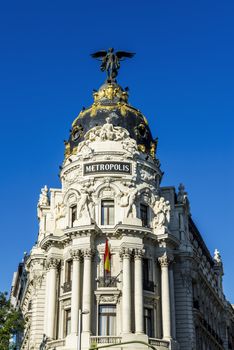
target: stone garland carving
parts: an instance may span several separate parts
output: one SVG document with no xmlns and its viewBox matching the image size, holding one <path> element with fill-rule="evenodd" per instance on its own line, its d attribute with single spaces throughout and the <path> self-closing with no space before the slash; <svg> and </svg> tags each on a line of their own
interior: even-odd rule
<svg viewBox="0 0 234 350">
<path fill-rule="evenodd" d="M 39 197 L 38 206 L 48 206 L 49 204 L 48 191 L 48 187 L 45 185 L 41 190 L 40 196 Z"/>
<path fill-rule="evenodd" d="M 31 277 L 32 284 L 33 286 L 33 290 L 34 294 L 37 294 L 38 289 L 40 289 L 42 284 L 43 278 L 44 280 L 45 275 L 44 271 L 39 271 L 37 270 L 32 272 L 30 277 Z"/>
<path fill-rule="evenodd" d="M 166 201 L 164 197 L 160 197 L 160 199 L 157 198 L 154 204 L 153 209 L 155 216 L 152 223 L 153 228 L 155 233 L 158 234 L 164 234 L 167 230 L 170 218 L 170 205 L 169 201 Z"/>
</svg>

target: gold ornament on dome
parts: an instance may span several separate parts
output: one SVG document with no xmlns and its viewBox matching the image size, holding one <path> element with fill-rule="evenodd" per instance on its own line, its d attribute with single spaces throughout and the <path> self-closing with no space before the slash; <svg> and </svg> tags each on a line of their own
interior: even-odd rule
<svg viewBox="0 0 234 350">
<path fill-rule="evenodd" d="M 107 84 L 106 86 L 102 88 L 98 91 L 93 93 L 94 101 L 95 102 L 97 102 L 105 98 L 109 100 L 113 100 L 115 98 L 121 99 L 123 101 L 127 102 L 128 98 L 128 94 L 127 92 L 122 90 L 118 85 L 111 84 Z"/>
<path fill-rule="evenodd" d="M 150 150 L 150 154 L 153 159 L 155 159 L 156 145 L 156 143 L 155 142 L 151 142 Z"/>
<path fill-rule="evenodd" d="M 145 145 L 139 144 L 138 146 L 138 150 L 141 152 L 145 153 L 146 149 Z"/>
<path fill-rule="evenodd" d="M 66 141 L 65 144 L 65 156 L 67 159 L 68 155 L 69 157 L 71 153 L 70 144 L 70 143 Z"/>
</svg>

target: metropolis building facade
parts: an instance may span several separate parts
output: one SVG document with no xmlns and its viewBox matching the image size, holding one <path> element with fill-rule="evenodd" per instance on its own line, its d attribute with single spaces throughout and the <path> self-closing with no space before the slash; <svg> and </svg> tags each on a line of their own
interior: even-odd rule
<svg viewBox="0 0 234 350">
<path fill-rule="evenodd" d="M 81 350 L 114 344 L 113 349 L 147 349 L 145 343 L 159 350 L 173 349 L 190 350 L 223 350 L 234 349 L 234 314 L 232 306 L 225 298 L 222 287 L 223 265 L 218 250 L 212 257 L 191 216 L 188 198 L 183 185 L 176 191 L 174 187 L 160 187 L 162 173 L 157 155 L 157 140 L 153 139 L 147 120 L 142 113 L 128 103 L 128 92 L 120 87 L 114 79 L 108 79 L 93 95 L 94 100 L 92 106 L 82 110 L 72 124 L 69 139 L 65 143 L 65 155 L 60 174 L 61 188 L 42 188 L 37 208 L 39 231 L 37 242 L 14 276 L 11 294 L 12 302 L 21 309 L 25 319 L 25 330 L 19 347 L 23 350 L 49 349 L 72 350 L 81 344 Z M 104 267 L 104 254 L 107 241 L 110 253 L 110 273 L 106 275 Z"/>
</svg>

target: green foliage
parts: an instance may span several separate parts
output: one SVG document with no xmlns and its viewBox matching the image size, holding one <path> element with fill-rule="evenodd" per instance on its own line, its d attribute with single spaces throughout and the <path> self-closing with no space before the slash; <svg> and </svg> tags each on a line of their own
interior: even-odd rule
<svg viewBox="0 0 234 350">
<path fill-rule="evenodd" d="M 20 311 L 16 310 L 11 306 L 10 301 L 7 297 L 7 293 L 4 293 L 0 292 L 0 350 L 8 350 L 11 337 L 18 332 L 24 331 L 23 330 L 24 326 L 24 322 Z"/>
</svg>

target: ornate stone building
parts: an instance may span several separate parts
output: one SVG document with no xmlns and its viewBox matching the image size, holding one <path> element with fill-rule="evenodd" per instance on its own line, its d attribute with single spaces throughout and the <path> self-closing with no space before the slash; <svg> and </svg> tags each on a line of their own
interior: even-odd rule
<svg viewBox="0 0 234 350">
<path fill-rule="evenodd" d="M 26 321 L 21 350 L 47 349 L 74 350 L 80 341 L 82 350 L 105 344 L 116 344 L 115 349 L 136 349 L 143 350 L 147 348 L 143 343 L 132 343 L 137 341 L 147 343 L 156 349 L 207 350 L 234 349 L 234 310 L 224 296 L 222 286 L 223 266 L 219 251 L 212 257 L 191 217 L 188 197 L 182 184 L 176 192 L 175 187 L 160 187 L 162 174 L 157 156 L 157 140 L 153 139 L 147 120 L 141 112 L 129 104 L 127 91 L 123 90 L 114 80 L 110 80 L 93 93 L 94 101 L 91 107 L 81 111 L 73 123 L 69 138 L 65 145 L 65 156 L 60 174 L 61 188 L 42 188 L 38 204 L 39 233 L 36 243 L 26 260 L 27 281 L 18 301 Z M 107 239 L 110 251 L 111 272 L 107 274 L 104 269 L 104 250 Z M 16 295 L 16 285 L 12 286 L 12 295 Z M 131 342 L 122 348 L 120 342 Z M 81 339 L 77 336 L 81 327 Z"/>
</svg>

